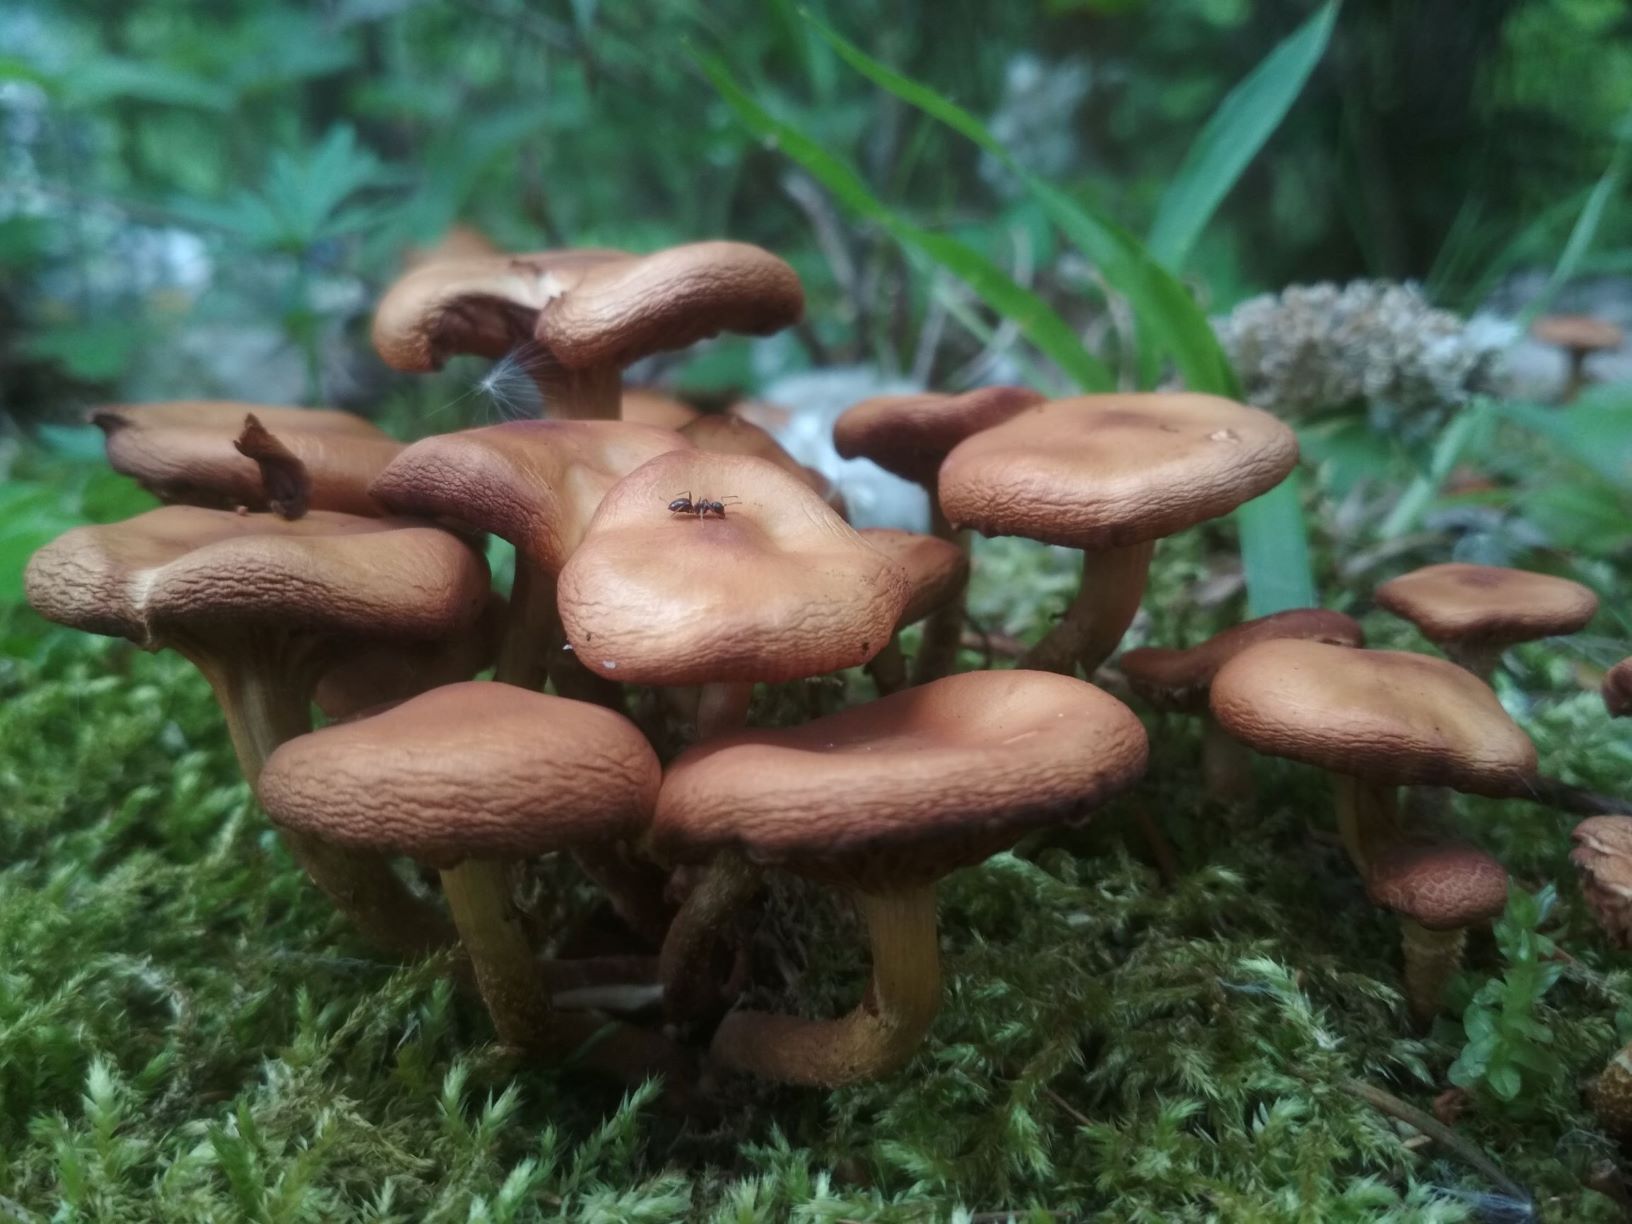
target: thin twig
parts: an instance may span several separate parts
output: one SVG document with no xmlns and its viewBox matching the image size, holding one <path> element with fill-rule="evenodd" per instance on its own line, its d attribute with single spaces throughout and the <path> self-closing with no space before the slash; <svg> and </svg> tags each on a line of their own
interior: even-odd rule
<svg viewBox="0 0 1632 1224">
<path fill-rule="evenodd" d="M 1065 1100 L 1062 1096 L 1052 1089 L 1044 1088 L 1044 1093 L 1048 1098 L 1080 1125 L 1084 1127 L 1089 1127 L 1093 1125 L 1092 1120 Z"/>
<path fill-rule="evenodd" d="M 1531 797 L 1537 803 L 1576 815 L 1632 815 L 1632 801 L 1618 797 L 1594 792 L 1547 776 L 1538 776 L 1531 784 Z"/>
</svg>

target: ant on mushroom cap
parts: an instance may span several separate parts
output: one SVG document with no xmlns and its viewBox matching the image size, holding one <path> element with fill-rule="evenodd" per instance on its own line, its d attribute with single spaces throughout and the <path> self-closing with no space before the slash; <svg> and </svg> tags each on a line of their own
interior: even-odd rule
<svg viewBox="0 0 1632 1224">
<path fill-rule="evenodd" d="M 668 509 L 671 513 L 679 515 L 695 515 L 699 520 L 711 514 L 724 519 L 727 504 L 741 501 L 736 496 L 730 495 L 723 499 L 713 500 L 703 497 L 693 501 L 689 491 L 669 502 Z"/>
</svg>

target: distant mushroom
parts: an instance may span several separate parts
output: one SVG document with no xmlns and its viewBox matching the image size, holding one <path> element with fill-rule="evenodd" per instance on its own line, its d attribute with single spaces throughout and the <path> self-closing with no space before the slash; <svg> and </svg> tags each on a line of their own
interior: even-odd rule
<svg viewBox="0 0 1632 1224">
<path fill-rule="evenodd" d="M 29 603 L 45 617 L 85 631 L 126 638 L 145 650 L 176 649 L 199 669 L 217 695 L 246 779 L 254 789 L 266 757 L 283 741 L 311 729 L 310 699 L 320 676 L 348 653 L 379 642 L 430 642 L 464 631 L 478 618 L 488 594 L 485 562 L 458 538 L 423 523 L 316 511 L 296 520 L 171 505 L 120 523 L 75 528 L 34 554 L 24 577 Z M 284 841 L 298 863 L 363 933 L 384 947 L 415 955 L 446 941 L 446 927 L 434 911 L 407 892 L 383 859 L 344 852 L 311 836 L 285 830 Z"/>
<path fill-rule="evenodd" d="M 939 472 L 939 496 L 947 518 L 987 535 L 1012 535 L 1083 550 L 1083 579 L 1077 597 L 1060 622 L 1020 659 L 1019 666 L 1068 673 L 1080 665 L 1089 676 L 1115 651 L 1141 601 L 1156 540 L 1228 512 L 1279 484 L 1297 463 L 1298 447 L 1294 432 L 1270 414 L 1213 396 L 1185 393 L 1086 396 L 1048 402 L 968 438 L 949 453 Z"/>
<path fill-rule="evenodd" d="M 620 418 L 630 423 L 679 430 L 699 416 L 698 410 L 681 400 L 649 388 L 625 387 L 621 394 Z"/>
<path fill-rule="evenodd" d="M 1576 845 L 1570 856 L 1581 878 L 1583 895 L 1603 931 L 1618 948 L 1632 949 L 1632 816 L 1594 816 L 1580 822 L 1571 834 Z"/>
<path fill-rule="evenodd" d="M 1571 315 L 1554 315 L 1540 317 L 1532 324 L 1531 333 L 1536 339 L 1564 350 L 1568 360 L 1568 372 L 1564 388 L 1559 398 L 1563 404 L 1573 401 L 1587 380 L 1585 368 L 1588 358 L 1599 353 L 1617 350 L 1625 341 L 1624 331 L 1614 324 L 1587 316 Z"/>
<path fill-rule="evenodd" d="M 1414 1020 L 1426 1024 L 1439 1009 L 1445 986 L 1461 962 L 1468 929 L 1499 917 L 1506 905 L 1509 877 L 1501 864 L 1485 852 L 1467 844 L 1405 843 L 1390 847 L 1377 856 L 1366 877 L 1368 895 L 1374 903 L 1398 915 L 1401 920 L 1407 1001 Z"/>
<path fill-rule="evenodd" d="M 863 528 L 860 533 L 864 540 L 897 563 L 907 575 L 912 595 L 897 624 L 897 636 L 868 664 L 882 696 L 906 687 L 907 675 L 899 644 L 899 631 L 953 604 L 961 605 L 961 597 L 969 577 L 969 560 L 966 551 L 956 543 L 940 537 L 886 528 Z"/>
<path fill-rule="evenodd" d="M 1601 692 L 1603 701 L 1609 716 L 1618 718 L 1632 715 L 1632 658 L 1626 658 L 1608 669 L 1601 683 Z"/>
<path fill-rule="evenodd" d="M 1406 652 L 1361 650 L 1312 641 L 1274 640 L 1248 647 L 1219 669 L 1212 682 L 1211 713 L 1224 731 L 1261 753 L 1303 762 L 1332 774 L 1344 848 L 1363 877 L 1384 848 L 1401 841 L 1396 792 L 1403 785 L 1441 786 L 1492 797 L 1521 797 L 1530 793 L 1537 766 L 1536 749 L 1484 683 L 1447 661 Z"/>
<path fill-rule="evenodd" d="M 1383 583 L 1374 593 L 1379 606 L 1413 623 L 1451 659 L 1488 683 L 1502 653 L 1515 644 L 1578 631 L 1593 618 L 1599 599 L 1589 588 L 1567 579 L 1517 569 L 1458 563 L 1426 566 Z"/>
<path fill-rule="evenodd" d="M 834 444 L 840 456 L 849 459 L 866 457 L 891 473 L 924 487 L 930 501 L 932 535 L 956 544 L 968 556 L 968 533 L 953 527 L 942 510 L 937 484 L 939 470 L 949 451 L 966 439 L 1044 401 L 1041 394 L 1018 386 L 992 386 L 956 395 L 930 393 L 873 397 L 847 409 L 834 423 Z M 960 595 L 939 608 L 926 624 L 916 666 L 916 679 L 921 682 L 947 674 L 955 668 L 964 623 L 963 600 Z"/>
<path fill-rule="evenodd" d="M 701 242 L 636 257 L 616 250 L 585 249 L 440 260 L 412 270 L 391 286 L 379 304 L 373 326 L 373 345 L 389 366 L 411 372 L 435 371 L 451 356 L 469 354 L 498 359 L 516 351 L 520 370 L 538 386 L 547 416 L 615 420 L 620 412 L 622 370 L 642 356 L 685 347 L 725 331 L 767 336 L 800 320 L 804 302 L 798 277 L 786 263 L 756 246 L 731 242 Z"/>
<path fill-rule="evenodd" d="M 1199 645 L 1184 649 L 1148 647 L 1125 652 L 1118 663 L 1133 692 L 1160 711 L 1199 715 L 1203 722 L 1203 776 L 1208 796 L 1222 803 L 1248 799 L 1253 790 L 1250 750 L 1218 727 L 1209 710 L 1209 691 L 1214 676 L 1223 665 L 1245 649 L 1260 642 L 1278 639 L 1313 640 L 1346 647 L 1362 647 L 1365 641 L 1359 623 L 1339 612 L 1321 609 L 1294 609 L 1251 620 L 1229 627 Z"/>
<path fill-rule="evenodd" d="M 665 776 L 651 836 L 658 847 L 691 862 L 727 851 L 849 891 L 867 924 L 872 951 L 872 982 L 862 1002 L 842 1020 L 814 1020 L 750 1011 L 729 1013 L 715 1033 L 711 1055 L 720 1065 L 790 1083 L 834 1086 L 884 1076 L 908 1061 L 934 1019 L 941 995 L 934 887 L 940 877 L 1005 849 L 1031 828 L 1081 819 L 1139 778 L 1148 752 L 1143 728 L 1129 709 L 1088 683 L 1047 673 L 1005 671 L 961 673 L 795 727 L 747 731 L 699 745 L 677 759 Z"/>
</svg>

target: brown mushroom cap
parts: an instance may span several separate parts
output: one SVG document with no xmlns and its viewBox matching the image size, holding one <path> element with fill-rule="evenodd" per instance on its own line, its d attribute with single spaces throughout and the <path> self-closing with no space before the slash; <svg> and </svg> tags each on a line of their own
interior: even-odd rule
<svg viewBox="0 0 1632 1224">
<path fill-rule="evenodd" d="M 275 821 L 347 847 L 402 853 L 436 866 L 451 866 L 467 858 L 518 859 L 615 839 L 640 832 L 649 817 L 662 773 L 653 751 L 633 724 L 607 709 L 493 682 L 467 682 L 439 688 L 369 717 L 337 725 L 286 742 L 269 757 L 256 792 Z"/>
<path fill-rule="evenodd" d="M 1212 681 L 1211 714 L 1225 731 L 1262 753 L 1300 761 L 1331 772 L 1397 785 L 1442 785 L 1471 793 L 1500 797 L 1527 795 L 1538 764 L 1533 744 L 1507 714 L 1490 689 L 1470 673 L 1446 660 L 1404 652 L 1360 650 L 1313 641 L 1275 640 L 1251 646 L 1220 668 Z"/>
<path fill-rule="evenodd" d="M 684 401 L 651 389 L 641 388 L 625 388 L 622 393 L 620 415 L 622 420 L 631 423 L 679 430 L 699 417 L 699 411 Z"/>
<path fill-rule="evenodd" d="M 1589 588 L 1570 580 L 1515 569 L 1450 562 L 1423 567 L 1382 584 L 1374 593 L 1378 605 L 1416 625 L 1433 642 L 1501 646 L 1583 629 L 1597 611 L 1598 598 Z"/>
<path fill-rule="evenodd" d="M 871 547 L 798 479 L 760 458 L 682 450 L 658 456 L 633 472 L 608 492 L 577 551 L 562 571 L 556 595 L 567 637 L 584 665 L 607 678 L 638 683 L 678 685 L 731 681 L 783 681 L 864 664 L 888 642 L 911 591 L 898 566 Z M 668 503 L 685 494 L 728 502 L 724 518 L 670 514 Z"/>
<path fill-rule="evenodd" d="M 1423 844 L 1396 845 L 1382 852 L 1371 865 L 1367 877 L 1367 895 L 1376 904 L 1431 930 L 1457 930 L 1496 918 L 1504 911 L 1508 893 L 1508 874 L 1501 864 L 1486 852 L 1466 844 Z"/>
<path fill-rule="evenodd" d="M 969 560 L 963 550 L 954 543 L 940 538 L 896 529 L 865 528 L 860 530 L 861 537 L 900 566 L 907 576 L 911 589 L 911 598 L 899 621 L 900 628 L 913 624 L 952 601 L 965 586 L 969 575 Z"/>
<path fill-rule="evenodd" d="M 489 594 L 486 562 L 455 536 L 415 520 L 367 518 L 316 510 L 297 520 L 170 505 L 119 523 L 74 528 L 34 554 L 24 577 L 29 603 L 45 617 L 93 633 L 124 637 L 147 649 L 163 648 L 177 634 L 196 639 L 260 628 L 291 632 L 309 630 L 374 640 L 437 638 L 469 626 L 479 615 Z"/>
<path fill-rule="evenodd" d="M 1187 393 L 1086 396 L 1043 403 L 965 440 L 952 450 L 939 470 L 939 498 L 947 519 L 987 535 L 1012 535 L 1094 552 L 1161 538 L 1226 513 L 1277 485 L 1294 468 L 1299 450 L 1294 432 L 1270 414 L 1213 396 Z"/>
<path fill-rule="evenodd" d="M 431 243 L 412 247 L 404 254 L 403 265 L 406 271 L 432 263 L 453 259 L 464 259 L 497 256 L 503 253 L 484 233 L 469 225 L 456 223 Z"/>
<path fill-rule="evenodd" d="M 1001 423 L 1024 410 L 1044 402 L 1045 396 L 1025 388 L 993 385 L 957 395 L 934 394 L 886 395 L 861 401 L 844 412 L 834 423 L 834 443 L 839 454 L 846 459 L 865 457 L 901 477 L 933 489 L 940 466 L 950 451 L 964 439 Z"/>
<path fill-rule="evenodd" d="M 429 517 L 492 533 L 513 543 L 533 564 L 548 573 L 558 573 L 576 547 L 606 492 L 627 474 L 660 453 L 689 448 L 689 444 L 672 430 L 617 421 L 527 420 L 426 438 L 408 447 L 375 481 L 370 492 L 383 504 L 399 512 Z"/>
<path fill-rule="evenodd" d="M 801 464 L 765 429 L 743 418 L 728 414 L 708 414 L 699 416 L 678 431 L 700 450 L 712 453 L 753 456 L 770 462 L 799 479 L 825 500 L 829 499 L 832 485 L 820 471 Z"/>
<path fill-rule="evenodd" d="M 1612 666 L 1605 674 L 1601 683 L 1601 693 L 1607 711 L 1613 717 L 1624 717 L 1632 713 L 1632 658 L 1627 658 Z"/>
<path fill-rule="evenodd" d="M 1612 323 L 1588 316 L 1570 315 L 1552 315 L 1539 318 L 1531 325 L 1531 333 L 1537 340 L 1566 349 L 1584 352 L 1605 351 L 1619 348 L 1625 339 L 1622 329 Z"/>
<path fill-rule="evenodd" d="M 1139 720 L 1123 704 L 1084 681 L 1049 673 L 1012 670 L 958 674 L 794 727 L 744 731 L 699 745 L 676 759 L 665 776 L 651 833 L 655 847 L 681 861 L 705 860 L 721 848 L 738 847 L 749 859 L 859 886 L 899 886 L 931 880 L 1004 849 L 1031 827 L 1080 819 L 1138 779 L 1146 764 L 1147 740 Z"/>
<path fill-rule="evenodd" d="M 115 471 L 133 478 L 163 501 L 220 508 L 243 506 L 260 512 L 269 506 L 258 465 L 233 446 L 251 414 L 297 458 L 311 480 L 310 506 L 350 514 L 379 515 L 383 509 L 367 495 L 369 483 L 403 447 L 363 418 L 332 410 L 274 407 L 207 401 L 183 401 L 142 405 L 111 405 L 94 410 L 90 419 L 104 431 L 108 461 Z"/>
<path fill-rule="evenodd" d="M 1575 827 L 1572 837 L 1576 844 L 1570 856 L 1581 877 L 1584 895 L 1602 928 L 1620 948 L 1632 947 L 1632 817 L 1606 815 L 1587 818 Z"/>
<path fill-rule="evenodd" d="M 1207 709 L 1209 688 L 1218 669 L 1242 651 L 1260 642 L 1285 638 L 1318 641 L 1346 647 L 1363 647 L 1364 635 L 1358 623 L 1341 612 L 1321 609 L 1291 609 L 1230 626 L 1201 644 L 1186 649 L 1147 647 L 1125 652 L 1118 663 L 1134 692 L 1159 710 L 1200 713 Z"/>
</svg>

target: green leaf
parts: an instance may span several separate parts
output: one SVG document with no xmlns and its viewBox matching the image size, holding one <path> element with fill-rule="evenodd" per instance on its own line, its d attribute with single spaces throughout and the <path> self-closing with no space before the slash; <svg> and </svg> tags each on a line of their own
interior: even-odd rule
<svg viewBox="0 0 1632 1224">
<path fill-rule="evenodd" d="M 1224 199 L 1285 117 L 1326 50 L 1339 10 L 1339 0 L 1329 0 L 1231 90 L 1192 144 L 1180 168 L 1162 196 L 1148 239 L 1148 248 L 1155 259 L 1170 269 L 1178 269 Z"/>
<path fill-rule="evenodd" d="M 17 347 L 20 351 L 36 359 L 55 363 L 75 378 L 89 382 L 101 383 L 115 381 L 127 368 L 143 338 L 142 328 L 127 320 L 118 319 L 59 325 L 27 335 Z"/>
<path fill-rule="evenodd" d="M 228 110 L 233 102 L 233 93 L 215 82 L 163 63 L 139 61 L 98 54 L 58 78 L 64 101 L 68 107 L 89 109 L 122 101 L 137 101 L 219 112 Z"/>
<path fill-rule="evenodd" d="M 1542 290 L 1520 315 L 1520 325 L 1527 325 L 1546 309 L 1556 294 L 1574 275 L 1577 268 L 1589 250 L 1611 202 L 1618 198 L 1632 152 L 1632 112 L 1621 122 L 1615 148 L 1603 173 L 1589 194 L 1551 276 Z"/>
<path fill-rule="evenodd" d="M 1506 401 L 1492 405 L 1497 414 L 1549 441 L 1570 458 L 1588 467 L 1604 480 L 1624 490 L 1632 491 L 1632 395 L 1624 385 L 1594 388 L 1575 403 L 1563 409 Z"/>
</svg>

